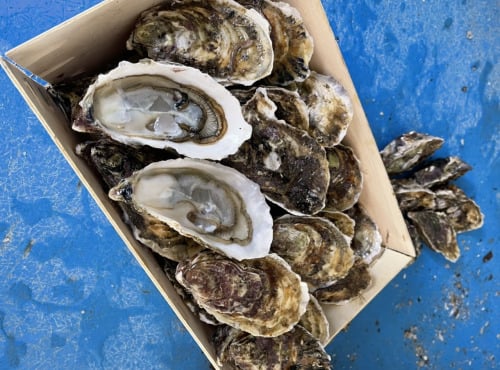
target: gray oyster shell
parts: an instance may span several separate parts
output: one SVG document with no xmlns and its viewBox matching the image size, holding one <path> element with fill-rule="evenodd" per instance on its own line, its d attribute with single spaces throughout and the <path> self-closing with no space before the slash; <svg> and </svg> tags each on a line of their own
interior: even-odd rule
<svg viewBox="0 0 500 370">
<path fill-rule="evenodd" d="M 364 209 L 363 207 L 358 204 L 347 212 L 355 221 L 355 231 L 351 246 L 357 259 L 369 265 L 371 264 L 382 255 L 385 249 L 382 243 L 382 236 L 377 225 Z"/>
<path fill-rule="evenodd" d="M 419 184 L 425 187 L 431 187 L 445 184 L 449 181 L 456 179 L 473 168 L 459 158 L 459 157 L 454 156 L 450 157 L 437 159 L 430 162 L 423 168 L 414 173 L 412 177 Z"/>
<path fill-rule="evenodd" d="M 306 284 L 301 281 L 299 276 L 291 270 L 288 264 L 275 254 L 270 254 L 265 257 L 238 261 L 210 251 L 203 251 L 192 260 L 179 263 L 176 272 L 176 278 L 193 296 L 198 305 L 203 308 L 221 322 L 257 336 L 275 337 L 291 330 L 299 321 L 306 309 L 309 298 Z"/>
<path fill-rule="evenodd" d="M 324 208 L 330 176 L 325 151 L 318 143 L 305 132 L 276 119 L 275 115 L 276 105 L 268 98 L 265 90 L 259 88 L 252 99 L 247 102 L 243 107 L 245 119 L 252 125 L 253 131 L 251 139 L 243 144 L 237 153 L 225 159 L 223 163 L 238 170 L 257 183 L 267 198 L 281 207 L 294 214 L 315 214 Z"/>
<path fill-rule="evenodd" d="M 355 230 L 355 221 L 350 216 L 343 212 L 337 211 L 329 211 L 325 210 L 317 214 L 318 217 L 322 217 L 327 219 L 333 223 L 343 234 L 347 241 L 350 246 L 353 238 L 354 238 Z"/>
<path fill-rule="evenodd" d="M 213 341 L 216 349 L 217 361 L 222 368 L 230 370 L 243 369 L 270 369 L 274 370 L 283 369 L 309 370 L 316 369 L 327 370 L 332 369 L 330 356 L 323 348 L 317 339 L 301 326 L 297 325 L 289 332 L 274 338 L 257 337 L 230 327 L 220 327 L 216 330 Z"/>
<path fill-rule="evenodd" d="M 194 67 L 212 76 L 223 84 L 238 84 L 249 85 L 269 75 L 272 71 L 274 56 L 270 34 L 270 26 L 263 16 L 253 9 L 247 9 L 233 0 L 186 0 L 166 2 L 143 12 L 137 22 L 127 42 L 127 49 L 136 51 L 143 56 L 159 61 L 173 62 Z"/>
<path fill-rule="evenodd" d="M 302 326 L 304 328 L 316 338 L 321 344 L 324 348 L 328 344 L 330 337 L 329 323 L 324 311 L 322 307 L 317 300 L 314 295 L 310 294 L 309 302 L 307 306 L 306 311 L 301 318 L 298 325 Z"/>
</svg>

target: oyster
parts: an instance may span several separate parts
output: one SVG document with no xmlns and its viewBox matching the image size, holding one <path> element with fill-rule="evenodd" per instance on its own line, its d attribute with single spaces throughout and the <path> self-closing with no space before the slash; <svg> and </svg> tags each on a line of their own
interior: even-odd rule
<svg viewBox="0 0 500 370">
<path fill-rule="evenodd" d="M 328 189 L 326 204 L 324 209 L 334 211 L 343 211 L 348 209 L 357 203 L 363 187 L 363 177 L 359 161 L 352 150 L 348 147 L 340 144 L 331 148 L 326 148 L 327 159 L 329 163 L 330 177 L 330 183 Z"/>
<path fill-rule="evenodd" d="M 255 258 L 265 256 L 269 251 L 272 238 L 272 220 L 269 207 L 257 184 L 249 180 L 239 172 L 223 165 L 203 160 L 186 158 L 156 162 L 135 173 L 130 177 L 123 180 L 108 193 L 111 199 L 131 204 L 139 214 L 148 214 L 167 224 L 180 233 L 194 239 L 199 243 L 236 259 Z"/>
<path fill-rule="evenodd" d="M 91 141 L 79 144 L 76 149 L 77 154 L 87 160 L 100 174 L 108 189 L 118 184 L 120 180 L 131 175 L 136 171 L 153 162 L 165 157 L 165 152 L 159 152 L 141 150 L 106 139 Z M 172 260 L 179 261 L 192 257 L 204 248 L 192 240 L 181 235 L 165 223 L 158 220 L 146 214 L 139 214 L 131 207 L 121 202 L 125 221 L 131 228 L 135 239 L 162 256 Z"/>
<path fill-rule="evenodd" d="M 280 370 L 284 369 L 309 370 L 317 369 L 326 370 L 331 369 L 330 357 L 318 341 L 306 330 L 298 325 L 288 332 L 275 338 L 267 338 L 257 337 L 230 327 L 218 327 L 215 333 L 213 342 L 215 346 L 218 364 L 224 369 L 261 369 Z"/>
<path fill-rule="evenodd" d="M 307 306 L 306 311 L 300 319 L 299 324 L 301 326 L 311 333 L 320 342 L 323 347 L 327 345 L 330 337 L 329 330 L 329 323 L 323 309 L 317 300 L 314 295 L 310 294 L 309 302 Z"/>
<path fill-rule="evenodd" d="M 473 168 L 458 157 L 456 157 L 440 158 L 430 162 L 425 167 L 414 173 L 413 177 L 417 183 L 425 187 L 432 187 L 436 185 L 444 184 L 461 176 Z"/>
<path fill-rule="evenodd" d="M 324 207 L 330 176 L 325 151 L 318 143 L 305 132 L 276 119 L 275 114 L 276 106 L 267 96 L 265 89 L 258 88 L 252 99 L 247 102 L 243 107 L 244 116 L 253 128 L 252 138 L 241 146 L 238 152 L 222 162 L 235 168 L 259 184 L 262 191 L 268 199 L 294 214 L 313 214 L 318 212 Z"/>
<path fill-rule="evenodd" d="M 350 246 L 355 233 L 355 221 L 349 216 L 345 213 L 337 211 L 323 211 L 319 213 L 318 212 L 317 216 L 325 218 L 332 222 L 343 234 L 346 239 Z"/>
<path fill-rule="evenodd" d="M 186 0 L 165 2 L 142 13 L 127 42 L 127 49 L 136 51 L 143 56 L 159 61 L 168 61 L 191 66 L 199 69 L 225 84 L 234 84 L 251 85 L 256 81 L 268 76 L 272 71 L 274 56 L 270 35 L 269 24 L 263 16 L 253 9 L 247 9 L 233 0 Z"/>
<path fill-rule="evenodd" d="M 383 254 L 384 250 L 382 243 L 382 238 L 378 226 L 360 205 L 357 205 L 350 209 L 348 213 L 355 221 L 355 234 L 351 246 L 357 259 L 369 265 L 372 263 Z"/>
<path fill-rule="evenodd" d="M 324 75 L 311 71 L 310 75 L 305 81 L 298 85 L 298 92 L 308 107 L 309 109 L 309 133 L 313 137 L 322 145 L 326 147 L 331 147 L 339 144 L 346 134 L 349 126 L 353 118 L 353 109 L 351 100 L 343 86 L 336 80 L 333 77 Z"/>
<path fill-rule="evenodd" d="M 180 262 L 177 267 L 176 278 L 193 296 L 197 303 L 219 321 L 226 324 L 257 336 L 274 337 L 282 334 L 292 329 L 298 322 L 305 311 L 309 298 L 306 284 L 301 281 L 299 276 L 292 271 L 286 262 L 275 254 L 270 254 L 262 258 L 243 260 L 238 262 L 222 255 L 209 251 L 203 251 L 191 261 Z"/>
<path fill-rule="evenodd" d="M 180 154 L 192 157 L 218 160 L 237 151 L 240 145 L 251 136 L 251 126 L 244 121 L 238 101 L 228 91 L 209 76 L 193 68 L 170 64 L 161 64 L 147 59 L 137 63 L 121 62 L 118 67 L 105 74 L 99 75 L 95 83 L 90 86 L 80 103 L 82 110 L 78 118 L 72 123 L 75 131 L 103 133 L 124 144 L 147 145 L 159 149 L 170 148 L 175 150 Z"/>
<path fill-rule="evenodd" d="M 407 215 L 412 222 L 416 227 L 420 236 L 424 242 L 426 244 L 435 251 L 442 254 L 448 260 L 452 262 L 456 262 L 460 256 L 460 250 L 457 243 L 456 237 L 456 233 L 451 224 L 449 219 L 445 213 L 432 211 L 419 211 L 415 212 L 408 212 Z"/>
<path fill-rule="evenodd" d="M 402 181 L 400 179 L 392 182 L 394 191 L 397 198 L 400 209 L 404 212 L 425 209 L 435 209 L 436 205 L 436 194 L 431 190 L 413 181 Z"/>
<path fill-rule="evenodd" d="M 274 225 L 274 233 L 271 250 L 285 259 L 290 265 L 293 271 L 297 272 L 308 285 L 311 291 L 321 287 L 329 286 L 335 281 L 346 276 L 354 261 L 354 254 L 344 236 L 333 223 L 323 218 L 318 217 L 286 215 L 275 220 Z"/>
<path fill-rule="evenodd" d="M 437 137 L 412 131 L 398 137 L 389 143 L 380 153 L 388 174 L 398 174 L 410 170 L 429 157 L 437 150 L 441 147 L 444 142 L 442 138 Z"/>
<path fill-rule="evenodd" d="M 319 289 L 313 292 L 313 294 L 321 304 L 333 304 L 340 305 L 345 304 L 361 295 L 365 290 L 369 288 L 372 282 L 372 277 L 369 271 L 369 266 L 362 262 L 355 264 L 351 269 L 346 277 L 325 288 Z"/>
</svg>

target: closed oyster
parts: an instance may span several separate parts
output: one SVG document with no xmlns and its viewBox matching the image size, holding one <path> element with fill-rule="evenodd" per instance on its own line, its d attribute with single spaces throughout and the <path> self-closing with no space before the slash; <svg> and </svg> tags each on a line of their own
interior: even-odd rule
<svg viewBox="0 0 500 370">
<path fill-rule="evenodd" d="M 124 144 L 145 145 L 160 149 L 169 148 L 176 150 L 180 154 L 192 157 L 218 160 L 237 151 L 240 145 L 251 136 L 251 126 L 244 121 L 238 101 L 225 88 L 210 77 L 193 68 L 170 64 L 161 64 L 147 59 L 137 63 L 121 62 L 119 66 L 106 74 L 99 75 L 95 83 L 90 86 L 80 103 L 82 110 L 81 115 L 72 123 L 75 131 L 103 133 Z"/>
<path fill-rule="evenodd" d="M 258 88 L 252 99 L 243 106 L 244 117 L 253 127 L 252 138 L 241 146 L 237 153 L 225 159 L 223 163 L 235 168 L 260 185 L 262 191 L 268 199 L 294 214 L 314 214 L 318 212 L 324 207 L 330 176 L 325 151 L 318 143 L 305 132 L 276 119 L 275 114 L 276 106 L 267 96 L 265 89 Z"/>
<path fill-rule="evenodd" d="M 324 209 L 334 211 L 344 211 L 350 208 L 357 203 L 361 193 L 363 185 L 363 177 L 359 162 L 352 149 L 346 146 L 340 144 L 331 148 L 326 148 L 327 159 L 329 163 L 330 177 L 330 183 L 328 188 L 326 204 Z"/>
<path fill-rule="evenodd" d="M 403 212 L 427 209 L 435 209 L 436 205 L 436 194 L 431 190 L 411 180 L 399 179 L 392 182 L 394 191 L 398 201 L 399 206 Z"/>
<path fill-rule="evenodd" d="M 161 153 L 150 150 L 140 150 L 134 147 L 126 146 L 108 139 L 103 139 L 98 141 L 91 141 L 79 144 L 76 149 L 77 154 L 84 158 L 99 172 L 108 189 L 118 184 L 122 179 L 132 175 L 136 171 L 153 162 L 165 157 L 165 153 Z M 193 256 L 205 248 L 191 240 L 181 235 L 165 223 L 158 220 L 146 214 L 140 214 L 128 205 L 120 203 L 124 214 L 125 222 L 131 227 L 134 237 L 140 242 L 162 256 L 176 261 L 180 261 Z"/>
<path fill-rule="evenodd" d="M 337 211 L 323 211 L 319 213 L 318 212 L 317 216 L 325 218 L 332 222 L 343 234 L 347 241 L 350 246 L 355 233 L 355 221 L 349 216 L 345 213 Z"/>
<path fill-rule="evenodd" d="M 265 256 L 269 251 L 272 238 L 272 220 L 269 207 L 257 184 L 251 181 L 234 169 L 209 161 L 184 158 L 153 163 L 124 180 L 110 190 L 109 195 L 113 200 L 125 202 L 132 205 L 139 214 L 148 214 L 167 224 L 180 233 L 194 239 L 199 243 L 236 259 L 255 258 Z"/>
<path fill-rule="evenodd" d="M 350 209 L 348 213 L 355 221 L 355 234 L 351 246 L 357 259 L 369 265 L 372 263 L 382 255 L 385 249 L 382 244 L 382 236 L 377 225 L 373 220 L 360 205 L 357 205 Z"/>
<path fill-rule="evenodd" d="M 210 251 L 203 251 L 191 261 L 180 262 L 177 267 L 176 278 L 193 296 L 197 303 L 219 321 L 226 324 L 257 336 L 274 337 L 282 334 L 292 329 L 298 322 L 305 311 L 309 298 L 306 284 L 301 281 L 299 276 L 292 271 L 286 262 L 275 254 L 270 254 L 265 257 L 239 261 L 239 262 Z"/>
<path fill-rule="evenodd" d="M 308 285 L 311 291 L 330 285 L 335 281 L 346 276 L 354 261 L 354 254 L 344 236 L 335 225 L 326 219 L 318 217 L 285 215 L 275 220 L 274 225 L 274 233 L 271 250 L 285 259 L 290 265 L 293 271 L 297 272 Z"/>
<path fill-rule="evenodd" d="M 209 74 L 224 84 L 236 84 L 251 85 L 256 81 L 268 76 L 272 71 L 274 56 L 270 35 L 269 24 L 262 15 L 252 9 L 247 9 L 233 0 L 186 0 L 165 2 L 142 13 L 127 42 L 127 48 L 157 61 L 168 61 L 191 66 Z"/>
<path fill-rule="evenodd" d="M 332 368 L 330 362 L 331 358 L 318 341 L 306 330 L 298 325 L 288 332 L 275 338 L 267 338 L 257 337 L 230 327 L 218 327 L 215 333 L 214 338 L 218 365 L 225 369 L 231 370 L 242 369 L 261 369 L 280 370 L 284 369 L 307 370 L 327 370 Z"/>
<path fill-rule="evenodd" d="M 355 264 L 351 269 L 346 277 L 325 288 L 319 289 L 313 292 L 313 294 L 321 304 L 330 304 L 343 305 L 360 296 L 365 290 L 369 288 L 372 282 L 372 277 L 369 271 L 369 266 L 362 262 Z"/>
<path fill-rule="evenodd" d="M 320 74 L 312 70 L 310 74 L 305 81 L 298 85 L 298 92 L 308 107 L 309 109 L 309 133 L 313 137 L 322 145 L 326 147 L 331 147 L 339 144 L 346 134 L 349 126 L 353 118 L 353 109 L 351 100 L 343 86 L 336 80 L 333 77 Z"/>
<path fill-rule="evenodd" d="M 421 238 L 425 244 L 435 251 L 442 254 L 446 259 L 452 262 L 456 262 L 460 256 L 460 250 L 457 243 L 456 233 L 449 219 L 445 213 L 432 211 L 418 211 L 416 212 L 408 212 L 407 215 L 412 222 L 416 227 Z"/>
<path fill-rule="evenodd" d="M 299 324 L 301 326 L 311 333 L 320 342 L 323 347 L 327 345 L 329 341 L 330 337 L 329 328 L 329 323 L 327 318 L 323 309 L 317 300 L 314 295 L 310 294 L 309 302 L 307 306 L 306 311 L 300 319 Z"/>
<path fill-rule="evenodd" d="M 413 177 L 417 183 L 425 187 L 431 187 L 444 184 L 461 176 L 473 168 L 458 157 L 452 156 L 453 157 L 440 158 L 430 162 L 425 167 L 414 173 Z"/>
<path fill-rule="evenodd" d="M 388 174 L 398 174 L 412 169 L 419 164 L 432 155 L 435 151 L 441 147 L 444 142 L 442 138 L 437 137 L 412 131 L 398 137 L 389 143 L 380 153 Z"/>
</svg>

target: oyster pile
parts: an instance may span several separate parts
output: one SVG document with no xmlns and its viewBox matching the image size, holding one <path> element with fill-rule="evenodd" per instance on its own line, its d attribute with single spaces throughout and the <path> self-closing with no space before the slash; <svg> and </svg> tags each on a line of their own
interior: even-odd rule
<svg viewBox="0 0 500 370">
<path fill-rule="evenodd" d="M 427 160 L 444 144 L 444 139 L 426 134 L 411 131 L 391 141 L 380 153 L 388 172 L 392 177 L 392 184 L 401 209 L 406 217 L 410 233 L 417 251 L 420 251 L 422 243 L 441 254 L 449 261 L 456 262 L 460 256 L 460 251 L 457 241 L 457 234 L 480 228 L 483 224 L 484 216 L 481 212 L 480 207 L 457 186 L 451 182 L 473 168 L 456 156 Z"/>
<path fill-rule="evenodd" d="M 75 150 L 97 171 L 110 198 L 115 201 L 136 240 L 163 258 L 164 271 L 185 303 L 202 321 L 218 327 L 214 339 L 219 365 L 237 369 L 251 364 L 260 368 L 330 368 L 330 359 L 323 348 L 330 338 L 328 323 L 321 304 L 343 304 L 361 295 L 371 284 L 370 266 L 383 253 L 382 239 L 377 226 L 357 202 L 364 184 L 359 160 L 350 148 L 341 144 L 353 117 L 351 100 L 343 87 L 333 78 L 311 70 L 309 66 L 314 44 L 297 10 L 285 3 L 271 1 L 195 0 L 171 0 L 146 10 L 140 15 L 125 45 L 131 56 L 97 76 L 76 82 L 74 91 L 65 84 L 59 100 L 68 102 L 73 129 L 85 139 Z"/>
</svg>

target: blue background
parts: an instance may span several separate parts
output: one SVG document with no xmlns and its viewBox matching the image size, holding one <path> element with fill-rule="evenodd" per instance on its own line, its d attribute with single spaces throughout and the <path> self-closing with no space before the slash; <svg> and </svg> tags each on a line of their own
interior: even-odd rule
<svg viewBox="0 0 500 370">
<path fill-rule="evenodd" d="M 446 142 L 435 156 L 458 155 L 475 168 L 456 182 L 481 205 L 486 218 L 484 228 L 458 236 L 463 256 L 454 265 L 426 248 L 418 259 L 406 269 L 327 347 L 335 369 L 496 369 L 500 360 L 499 289 L 500 164 L 499 59 L 500 11 L 498 2 L 485 0 L 342 1 L 323 0 L 325 7 L 380 149 L 401 133 L 417 130 L 445 138 Z M 209 369 L 209 363 L 99 210 L 5 74 L 0 74 L 0 369 L 43 369 Z M 0 54 L 95 4 L 97 0 L 0 0 Z M 483 259 L 491 250 L 492 260 Z"/>
</svg>

